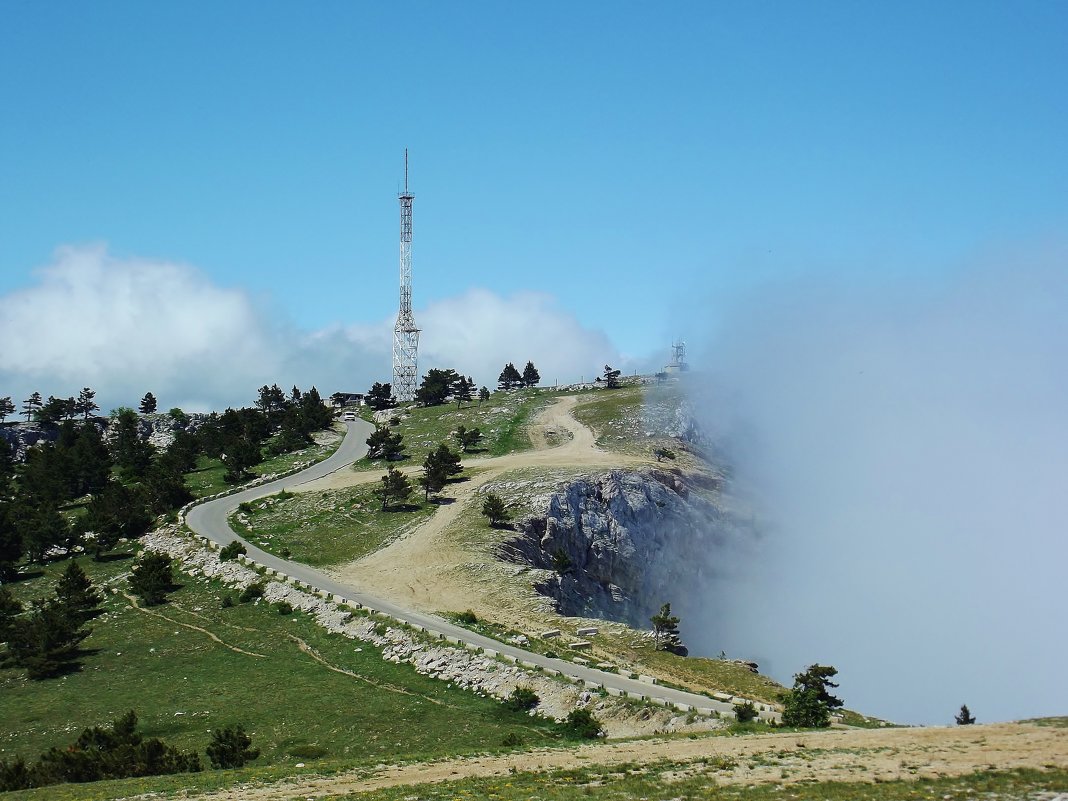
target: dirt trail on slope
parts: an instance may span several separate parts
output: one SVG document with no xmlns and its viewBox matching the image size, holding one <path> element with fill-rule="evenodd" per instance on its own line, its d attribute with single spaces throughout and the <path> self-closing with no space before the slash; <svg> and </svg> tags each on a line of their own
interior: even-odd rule
<svg viewBox="0 0 1068 801">
<path fill-rule="evenodd" d="M 529 467 L 555 467 L 610 468 L 641 464 L 648 461 L 633 456 L 603 451 L 596 446 L 594 433 L 571 416 L 579 397 L 567 396 L 541 411 L 531 423 L 537 431 L 567 432 L 569 439 L 554 447 L 497 456 L 464 460 L 464 468 L 473 474 L 465 481 L 449 485 L 450 502 L 442 505 L 427 521 L 388 546 L 355 562 L 328 570 L 337 579 L 366 589 L 393 602 L 424 611 L 463 609 L 472 604 L 470 589 L 456 585 L 455 567 L 471 560 L 471 553 L 451 543 L 443 536 L 481 487 L 508 471 Z M 381 474 L 346 470 L 300 486 L 297 491 L 319 491 L 377 481 Z M 544 443 L 546 438 L 535 433 L 531 438 L 534 443 Z M 417 473 L 419 468 L 409 468 L 404 472 Z"/>
<path fill-rule="evenodd" d="M 548 749 L 501 756 L 459 758 L 322 777 L 301 777 L 262 787 L 245 786 L 198 797 L 212 800 L 280 801 L 297 797 L 308 799 L 394 787 L 485 777 L 507 777 L 512 771 L 529 772 L 568 768 L 677 762 L 659 774 L 666 785 L 674 778 L 708 775 L 709 783 L 739 785 L 820 781 L 883 781 L 969 774 L 993 766 L 1000 770 L 1019 768 L 1068 767 L 1068 728 L 1014 723 L 957 727 L 845 730 L 689 739 L 648 740 L 584 745 L 570 749 Z"/>
<path fill-rule="evenodd" d="M 546 443 L 544 431 L 567 432 L 570 438 L 558 445 L 493 457 L 479 457 L 462 461 L 466 469 L 478 470 L 489 467 L 498 473 L 508 470 L 531 466 L 564 467 L 574 466 L 610 468 L 649 462 L 648 460 L 624 454 L 607 452 L 596 446 L 594 433 L 587 427 L 575 420 L 571 413 L 579 400 L 579 396 L 566 396 L 539 412 L 531 422 L 531 440 L 537 445 Z M 385 471 L 363 471 L 342 470 L 295 487 L 294 492 L 318 492 L 377 482 Z M 421 469 L 419 465 L 409 465 L 398 469 L 410 475 L 418 473 Z M 483 474 L 471 481 L 481 480 Z"/>
</svg>

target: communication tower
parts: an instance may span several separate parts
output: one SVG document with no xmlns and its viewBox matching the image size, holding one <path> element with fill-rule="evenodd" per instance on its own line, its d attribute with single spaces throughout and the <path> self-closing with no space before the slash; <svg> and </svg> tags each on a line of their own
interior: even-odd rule
<svg viewBox="0 0 1068 801">
<path fill-rule="evenodd" d="M 394 331 L 393 350 L 393 394 L 398 401 L 404 402 L 413 400 L 416 388 L 419 332 L 412 311 L 412 204 L 414 197 L 408 190 L 408 152 L 405 148 L 405 180 L 403 193 L 398 195 L 400 210 L 400 287 L 399 310 Z"/>
<path fill-rule="evenodd" d="M 664 372 L 669 373 L 673 373 L 684 372 L 688 370 L 689 366 L 686 361 L 686 344 L 682 341 L 677 341 L 672 343 L 672 362 L 665 366 Z"/>
</svg>

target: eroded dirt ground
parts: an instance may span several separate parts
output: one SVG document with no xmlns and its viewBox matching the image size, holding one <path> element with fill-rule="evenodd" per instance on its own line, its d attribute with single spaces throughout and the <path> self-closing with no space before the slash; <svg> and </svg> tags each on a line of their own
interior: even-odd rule
<svg viewBox="0 0 1068 801">
<path fill-rule="evenodd" d="M 659 766 L 661 780 L 668 784 L 675 778 L 706 774 L 718 784 L 788 784 L 811 781 L 885 781 L 910 778 L 958 776 L 989 769 L 1068 767 L 1068 728 L 1019 723 L 958 727 L 894 728 L 873 730 L 839 729 L 815 732 L 648 740 L 589 744 L 569 749 L 547 749 L 500 756 L 463 758 L 396 766 L 324 777 L 306 776 L 258 787 L 244 786 L 196 798 L 213 800 L 286 801 L 293 798 L 309 799 L 401 786 L 576 767 Z"/>
</svg>

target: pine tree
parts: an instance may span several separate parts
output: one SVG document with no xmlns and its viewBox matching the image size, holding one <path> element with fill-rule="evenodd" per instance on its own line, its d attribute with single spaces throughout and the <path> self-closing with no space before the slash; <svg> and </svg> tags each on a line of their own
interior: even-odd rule
<svg viewBox="0 0 1068 801">
<path fill-rule="evenodd" d="M 226 450 L 221 456 L 222 461 L 226 469 L 223 478 L 227 483 L 236 484 L 246 480 L 253 475 L 248 469 L 262 461 L 260 446 L 248 436 L 239 436 L 228 441 L 225 446 Z"/>
<path fill-rule="evenodd" d="M 445 487 L 448 477 L 446 466 L 439 461 L 434 450 L 427 454 L 423 464 L 423 472 L 418 479 L 419 485 L 425 489 L 425 501 L 429 501 L 430 493 L 436 493 Z"/>
<path fill-rule="evenodd" d="M 385 383 L 375 382 L 366 395 L 365 401 L 370 408 L 375 411 L 379 411 L 395 407 L 397 403 L 392 393 L 392 387 L 390 383 Z"/>
<path fill-rule="evenodd" d="M 110 453 L 95 424 L 90 422 L 82 424 L 68 453 L 70 461 L 72 485 L 72 496 L 77 497 L 96 492 L 107 483 L 111 475 L 112 461 Z"/>
<path fill-rule="evenodd" d="M 58 601 L 67 610 L 69 615 L 79 624 L 85 623 L 100 613 L 99 605 L 103 599 L 77 561 L 72 559 L 69 563 L 66 570 L 56 586 L 55 592 Z"/>
<path fill-rule="evenodd" d="M 619 378 L 621 374 L 621 370 L 613 368 L 606 364 L 604 368 L 604 374 L 603 378 L 597 380 L 602 380 L 606 383 L 606 388 L 611 389 L 618 388 L 620 384 Z"/>
<path fill-rule="evenodd" d="M 479 401 L 479 408 L 481 407 L 482 403 L 490 398 L 490 393 L 489 389 L 485 386 L 480 388 L 478 395 Z"/>
<path fill-rule="evenodd" d="M 961 706 L 960 711 L 955 717 L 956 725 L 971 725 L 976 723 L 976 719 L 970 712 L 969 707 L 965 704 Z"/>
<path fill-rule="evenodd" d="M 168 454 L 164 455 L 151 465 L 146 472 L 141 487 L 143 500 L 150 514 L 162 514 L 170 510 L 179 508 L 194 499 L 185 482 L 179 457 Z"/>
<path fill-rule="evenodd" d="M 528 361 L 522 373 L 522 381 L 524 386 L 529 387 L 536 386 L 540 381 L 540 375 L 538 371 L 535 367 L 532 361 Z"/>
<path fill-rule="evenodd" d="M 26 421 L 29 423 L 32 417 L 43 405 L 41 393 L 35 391 L 32 395 L 23 402 L 22 409 L 22 413 L 26 415 Z"/>
<path fill-rule="evenodd" d="M 212 735 L 212 741 L 207 748 L 207 753 L 213 767 L 217 769 L 238 768 L 257 758 L 260 753 L 259 749 L 250 748 L 252 741 L 245 732 L 243 726 L 238 725 L 215 730 Z"/>
<path fill-rule="evenodd" d="M 53 504 L 45 503 L 34 506 L 30 506 L 23 502 L 16 502 L 11 509 L 13 526 L 20 533 L 27 557 L 33 562 L 44 563 L 46 555 L 53 549 L 66 542 L 70 535 L 69 525 Z"/>
<path fill-rule="evenodd" d="M 455 390 L 455 395 L 458 409 L 462 402 L 470 402 L 473 397 L 473 392 L 475 385 L 473 381 L 470 377 L 464 378 L 462 375 L 457 382 Z"/>
<path fill-rule="evenodd" d="M 504 501 L 497 495 L 491 492 L 487 494 L 482 506 L 481 511 L 482 515 L 488 518 L 491 526 L 495 528 L 508 521 L 509 515 Z"/>
<path fill-rule="evenodd" d="M 78 657 L 80 643 L 90 632 L 69 614 L 60 601 L 54 600 L 35 603 L 32 613 L 15 619 L 11 623 L 8 635 L 8 660 L 17 667 L 26 668 L 29 678 L 36 680 L 55 676 L 66 670 Z"/>
<path fill-rule="evenodd" d="M 10 481 L 14 474 L 14 452 L 8 440 L 4 437 L 0 436 L 0 498 L 8 495 L 7 489 Z"/>
<path fill-rule="evenodd" d="M 141 414 L 152 414 L 156 412 L 157 408 L 157 401 L 153 393 L 147 392 L 142 399 L 140 403 L 139 410 Z"/>
<path fill-rule="evenodd" d="M 83 415 L 83 419 L 87 421 L 89 416 L 94 412 L 99 410 L 99 406 L 94 401 L 95 395 L 95 391 L 88 387 L 82 389 L 75 403 L 74 411 Z"/>
<path fill-rule="evenodd" d="M 414 399 L 425 407 L 441 405 L 452 395 L 460 382 L 465 380 L 452 369 L 443 369 L 431 368 L 423 378 L 422 382 L 415 392 Z"/>
<path fill-rule="evenodd" d="M 141 555 L 131 571 L 129 582 L 132 592 L 140 597 L 145 604 L 150 606 L 162 604 L 166 601 L 166 594 L 175 588 L 172 560 L 170 556 L 160 552 L 146 551 Z"/>
<path fill-rule="evenodd" d="M 116 480 L 112 480 L 92 498 L 80 523 L 85 534 L 92 534 L 94 556 L 98 561 L 106 551 L 112 550 L 121 538 L 131 539 L 143 535 L 152 523 L 143 494 L 139 489 L 131 488 Z"/>
<path fill-rule="evenodd" d="M 676 616 L 671 615 L 671 606 L 669 602 L 661 606 L 660 612 L 650 618 L 653 625 L 654 637 L 654 649 L 659 650 L 674 650 L 681 645 L 678 626 L 680 619 Z"/>
<path fill-rule="evenodd" d="M 151 461 L 152 448 L 140 435 L 138 416 L 131 408 L 120 408 L 113 412 L 111 427 L 111 445 L 112 455 L 116 464 L 127 479 L 140 478 Z"/>
<path fill-rule="evenodd" d="M 265 385 L 259 388 L 256 404 L 262 415 L 269 429 L 276 425 L 281 414 L 287 407 L 288 403 L 285 393 L 278 385 L 274 384 L 270 386 Z"/>
<path fill-rule="evenodd" d="M 5 586 L 0 585 L 0 642 L 6 642 L 10 632 L 12 624 L 16 617 L 23 609 L 22 604 L 14 597 L 9 589 Z"/>
<path fill-rule="evenodd" d="M 22 535 L 16 527 L 14 517 L 14 504 L 0 497 L 0 582 L 7 582 L 16 577 L 18 570 L 17 566 L 24 553 L 24 545 Z"/>
<path fill-rule="evenodd" d="M 506 364 L 498 378 L 499 389 L 506 391 L 522 385 L 522 376 L 512 362 Z"/>
<path fill-rule="evenodd" d="M 5 421 L 7 416 L 15 412 L 16 408 L 12 401 L 10 396 L 7 396 L 0 398 L 0 425 Z"/>
<path fill-rule="evenodd" d="M 333 414 L 330 408 L 323 400 L 316 387 L 312 387 L 297 399 L 300 415 L 304 425 L 303 429 L 305 433 L 322 430 L 330 428 L 333 422 Z"/>
<path fill-rule="evenodd" d="M 450 450 L 445 443 L 441 443 L 432 453 L 434 458 L 442 467 L 447 477 L 457 475 L 463 471 L 460 455 Z"/>
<path fill-rule="evenodd" d="M 462 452 L 466 453 L 480 442 L 483 436 L 478 428 L 468 429 L 461 424 L 453 434 Z"/>
<path fill-rule="evenodd" d="M 390 428 L 382 426 L 376 429 L 366 440 L 368 447 L 367 459 L 372 459 L 380 457 L 390 461 L 399 460 L 403 451 L 403 435 L 393 432 Z"/>
<path fill-rule="evenodd" d="M 385 474 L 381 479 L 381 486 L 376 489 L 375 494 L 382 499 L 382 511 L 386 511 L 394 502 L 399 503 L 406 501 L 411 494 L 412 490 L 409 480 L 403 473 L 390 466 Z"/>
<path fill-rule="evenodd" d="M 794 687 L 784 696 L 782 723 L 788 726 L 814 728 L 830 726 L 830 711 L 842 706 L 844 702 L 829 693 L 828 688 L 838 687 L 830 680 L 838 673 L 834 667 L 815 664 L 808 667 L 805 672 L 794 675 Z"/>
</svg>

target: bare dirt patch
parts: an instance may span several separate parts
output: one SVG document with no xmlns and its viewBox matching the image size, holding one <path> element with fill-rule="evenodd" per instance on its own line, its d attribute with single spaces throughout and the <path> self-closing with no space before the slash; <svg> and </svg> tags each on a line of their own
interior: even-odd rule
<svg viewBox="0 0 1068 801">
<path fill-rule="evenodd" d="M 673 763 L 671 770 L 661 774 L 662 781 L 710 773 L 719 784 L 789 784 L 813 781 L 888 781 L 923 777 L 960 776 L 993 767 L 1000 770 L 1068 766 L 1068 729 L 1023 723 L 949 727 L 869 730 L 838 730 L 729 737 L 719 736 L 590 744 L 571 749 L 539 750 L 502 756 L 452 759 L 426 763 L 395 766 L 328 777 L 303 777 L 260 787 L 243 787 L 199 798 L 274 801 L 296 797 L 312 798 L 396 787 L 578 767 Z"/>
<path fill-rule="evenodd" d="M 568 395 L 542 411 L 534 420 L 532 426 L 534 442 L 560 441 L 557 446 L 494 457 L 465 460 L 464 465 L 469 473 L 467 480 L 450 485 L 445 492 L 450 501 L 441 506 L 430 519 L 381 550 L 330 571 L 340 580 L 360 587 L 396 603 L 426 611 L 473 608 L 479 612 L 480 599 L 472 593 L 468 583 L 458 579 L 457 568 L 477 558 L 442 535 L 453 525 L 465 506 L 472 502 L 481 487 L 508 471 L 525 467 L 559 467 L 608 468 L 641 463 L 648 460 L 603 451 L 596 446 L 593 433 L 574 419 L 571 412 L 579 398 Z M 341 472 L 301 487 L 301 491 L 317 491 L 342 485 L 378 479 L 378 474 Z"/>
</svg>

